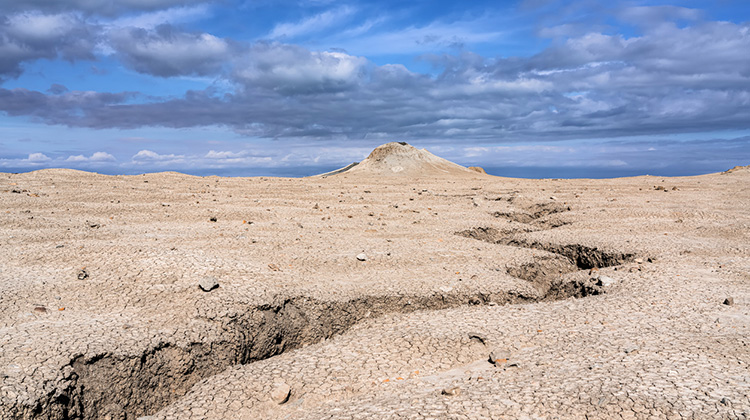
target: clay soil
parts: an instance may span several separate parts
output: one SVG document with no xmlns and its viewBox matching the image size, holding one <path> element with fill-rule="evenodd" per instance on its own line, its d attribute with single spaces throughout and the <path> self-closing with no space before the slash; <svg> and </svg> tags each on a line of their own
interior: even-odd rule
<svg viewBox="0 0 750 420">
<path fill-rule="evenodd" d="M 741 168 L 730 173 L 678 178 L 644 177 L 602 180 L 520 180 L 469 172 L 385 177 L 364 171 L 301 179 L 197 177 L 174 173 L 114 177 L 61 169 L 0 176 L 0 419 L 315 419 L 390 418 L 439 419 L 522 418 L 746 418 L 750 413 L 750 170 Z"/>
</svg>

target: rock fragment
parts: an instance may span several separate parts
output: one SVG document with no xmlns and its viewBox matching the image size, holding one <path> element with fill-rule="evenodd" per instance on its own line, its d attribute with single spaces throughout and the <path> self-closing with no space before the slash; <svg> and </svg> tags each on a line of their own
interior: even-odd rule
<svg viewBox="0 0 750 420">
<path fill-rule="evenodd" d="M 723 302 L 724 305 L 730 306 L 734 305 L 734 301 L 733 297 L 727 297 Z"/>
<path fill-rule="evenodd" d="M 289 398 L 291 393 L 291 389 L 289 385 L 285 383 L 276 384 L 276 385 L 270 395 L 272 401 L 278 404 L 283 404 L 287 402 Z"/>
<path fill-rule="evenodd" d="M 502 364 L 507 363 L 510 358 L 510 351 L 503 349 L 496 349 L 491 351 L 489 355 L 489 362 L 498 365 Z"/>
<path fill-rule="evenodd" d="M 201 279 L 199 283 L 199 288 L 205 292 L 208 292 L 219 287 L 219 283 L 218 282 L 215 278 L 211 277 L 206 277 L 202 279 Z"/>
<path fill-rule="evenodd" d="M 639 350 L 639 349 L 636 345 L 632 344 L 627 346 L 622 350 L 627 354 L 634 354 L 638 352 Z"/>
<path fill-rule="evenodd" d="M 457 396 L 461 394 L 461 389 L 458 387 L 453 387 L 451 388 L 446 388 L 441 391 L 442 396 L 443 395 L 450 396 Z"/>
<path fill-rule="evenodd" d="M 362 261 L 366 261 L 367 259 L 367 255 L 365 253 L 361 253 L 356 256 L 357 260 Z"/>
<path fill-rule="evenodd" d="M 606 276 L 599 276 L 598 279 L 597 285 L 600 286 L 604 287 L 608 287 L 616 283 L 616 282 L 613 278 Z"/>
</svg>

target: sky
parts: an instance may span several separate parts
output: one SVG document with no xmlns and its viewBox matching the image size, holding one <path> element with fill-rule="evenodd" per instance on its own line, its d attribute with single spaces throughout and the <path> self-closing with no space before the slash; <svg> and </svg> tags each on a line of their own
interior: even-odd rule
<svg viewBox="0 0 750 420">
<path fill-rule="evenodd" d="M 62 167 L 112 174 L 176 171 L 199 175 L 255 176 L 260 175 L 301 176 L 327 171 L 364 158 L 375 146 L 392 141 L 405 141 L 463 165 L 482 166 L 492 174 L 536 178 L 697 175 L 750 164 L 750 3 L 745 0 L 620 0 L 414 1 L 249 0 L 0 0 L 0 173 Z"/>
</svg>

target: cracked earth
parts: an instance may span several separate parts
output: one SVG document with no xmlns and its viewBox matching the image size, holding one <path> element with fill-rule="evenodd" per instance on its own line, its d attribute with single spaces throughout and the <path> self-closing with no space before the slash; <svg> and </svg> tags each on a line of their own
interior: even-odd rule
<svg viewBox="0 0 750 420">
<path fill-rule="evenodd" d="M 0 419 L 304 419 L 697 418 L 750 418 L 750 169 L 728 173 L 679 178 L 644 177 L 601 180 L 519 180 L 481 175 L 378 177 L 357 173 L 307 179 L 197 177 L 171 173 L 113 177 L 62 169 L 0 176 Z"/>
</svg>

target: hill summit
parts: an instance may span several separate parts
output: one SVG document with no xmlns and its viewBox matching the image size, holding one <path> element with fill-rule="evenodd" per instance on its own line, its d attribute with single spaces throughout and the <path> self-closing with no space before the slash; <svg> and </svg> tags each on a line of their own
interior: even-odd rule
<svg viewBox="0 0 750 420">
<path fill-rule="evenodd" d="M 358 163 L 353 163 L 343 168 L 321 175 L 325 177 L 340 174 L 357 175 L 392 176 L 479 176 L 479 173 L 435 155 L 424 149 L 418 149 L 405 142 L 390 142 L 375 148 L 366 159 Z"/>
</svg>

